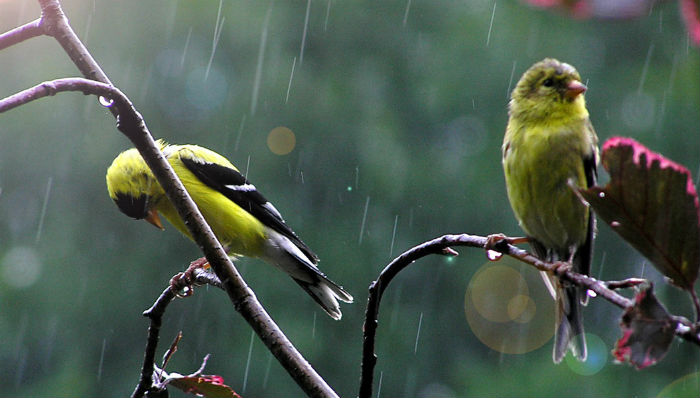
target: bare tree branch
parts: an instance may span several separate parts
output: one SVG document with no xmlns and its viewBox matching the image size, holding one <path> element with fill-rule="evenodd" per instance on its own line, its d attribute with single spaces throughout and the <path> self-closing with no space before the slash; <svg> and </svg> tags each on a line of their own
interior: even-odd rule
<svg viewBox="0 0 700 398">
<path fill-rule="evenodd" d="M 62 92 L 81 92 L 87 95 L 95 95 L 121 102 L 119 106 L 132 106 L 126 96 L 113 86 L 95 81 L 82 78 L 64 78 L 44 82 L 0 100 L 0 113 L 10 110 L 35 100 L 49 96 L 53 96 Z"/>
<path fill-rule="evenodd" d="M 150 319 L 150 325 L 148 329 L 148 334 L 140 380 L 131 396 L 133 398 L 142 397 L 153 388 L 154 380 L 153 376 L 156 353 L 160 329 L 162 322 L 162 317 L 169 303 L 175 298 L 175 294 L 170 287 L 167 287 L 152 306 L 142 314 Z"/>
<path fill-rule="evenodd" d="M 502 235 L 495 235 L 484 237 L 465 234 L 459 235 L 446 235 L 426 242 L 410 249 L 399 256 L 383 269 L 378 278 L 369 286 L 369 294 L 363 330 L 363 344 L 360 386 L 358 397 L 363 398 L 370 398 L 372 394 L 374 369 L 378 358 L 374 352 L 376 333 L 378 322 L 379 307 L 383 293 L 396 275 L 417 260 L 431 254 L 456 255 L 449 247 L 460 246 L 473 247 L 496 251 L 515 258 L 540 270 L 556 274 L 559 278 L 578 286 L 584 287 L 596 293 L 597 297 L 601 297 L 621 308 L 626 309 L 634 305 L 633 301 L 613 291 L 610 287 L 616 288 L 632 286 L 639 283 L 639 279 L 630 279 L 618 282 L 604 282 L 591 277 L 573 272 L 570 267 L 564 267 L 560 264 L 543 262 L 528 252 L 509 243 L 511 240 Z M 698 331 L 698 325 L 693 325 L 687 318 L 676 316 L 671 317 L 676 323 L 675 335 L 700 346 L 700 335 Z"/>
<path fill-rule="evenodd" d="M 41 7 L 41 24 L 43 28 L 44 34 L 54 37 L 59 43 L 79 70 L 86 78 L 112 85 L 110 80 L 80 40 L 70 25 L 68 19 L 65 15 L 58 0 L 38 0 Z"/>
<path fill-rule="evenodd" d="M 41 24 L 41 19 L 38 19 L 11 30 L 0 35 L 0 50 L 2 50 L 13 45 L 34 37 L 40 36 L 44 34 Z"/>
</svg>

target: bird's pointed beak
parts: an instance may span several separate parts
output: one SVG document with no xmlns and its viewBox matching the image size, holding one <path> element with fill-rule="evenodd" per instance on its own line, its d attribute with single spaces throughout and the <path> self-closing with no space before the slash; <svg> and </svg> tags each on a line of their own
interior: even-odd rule
<svg viewBox="0 0 700 398">
<path fill-rule="evenodd" d="M 147 215 L 148 216 L 143 219 L 158 228 L 164 231 L 164 227 L 163 227 L 157 211 L 158 210 L 152 209 L 148 211 Z"/>
<path fill-rule="evenodd" d="M 587 89 L 586 85 L 577 80 L 572 80 L 567 86 L 564 96 L 568 99 L 571 100 L 575 99 L 577 96 L 585 92 Z"/>
</svg>

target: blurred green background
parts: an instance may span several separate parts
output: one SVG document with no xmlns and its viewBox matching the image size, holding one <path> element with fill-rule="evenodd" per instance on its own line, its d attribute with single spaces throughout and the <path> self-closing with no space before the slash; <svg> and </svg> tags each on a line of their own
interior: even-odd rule
<svg viewBox="0 0 700 398">
<path fill-rule="evenodd" d="M 689 41 L 675 2 L 663 2 L 640 18 L 623 20 L 578 20 L 513 1 L 224 1 L 218 20 L 219 2 L 74 0 L 62 4 L 74 28 L 116 86 L 130 97 L 158 139 L 207 146 L 230 158 L 280 210 L 289 224 L 321 257 L 320 268 L 354 295 L 357 303 L 343 306 L 343 321 L 333 322 L 287 277 L 257 259 L 243 259 L 236 263 L 265 307 L 309 361 L 342 396 L 355 396 L 358 388 L 362 322 L 368 285 L 394 256 L 419 243 L 450 232 L 521 234 L 507 201 L 500 160 L 509 91 L 527 66 L 547 56 L 576 65 L 589 89 L 585 97 L 601 142 L 614 135 L 630 136 L 688 167 L 697 179 L 700 162 L 700 57 Z M 173 275 L 201 254 L 169 224 L 164 232 L 123 216 L 108 197 L 103 176 L 114 156 L 131 145 L 115 128 L 113 117 L 93 98 L 71 93 L 37 101 L 0 116 L 0 396 L 126 396 L 132 392 L 139 375 L 148 322 L 140 314 L 152 304 Z M 489 263 L 482 251 L 464 248 L 458 258 L 425 257 L 401 274 L 387 291 L 380 315 L 375 396 L 656 396 L 680 378 L 698 371 L 699 348 L 676 340 L 664 362 L 641 372 L 613 362 L 609 353 L 618 337 L 619 309 L 596 299 L 584 311 L 591 356 L 584 367 L 568 361 L 551 364 L 552 304 L 535 270 L 511 262 Z M 179 329 L 185 336 L 168 369 L 186 374 L 197 369 L 204 354 L 213 353 L 205 372 L 220 375 L 243 396 L 301 396 L 301 391 L 255 337 L 221 291 L 201 287 L 193 297 L 172 303 L 164 320 L 159 357 Z M 0 98 L 49 79 L 80 75 L 54 40 L 38 37 L 0 52 Z M 593 273 L 604 280 L 643 276 L 656 282 L 659 296 L 672 312 L 692 317 L 690 299 L 664 283 L 662 276 L 605 225 L 600 225 Z M 0 30 L 4 31 L 39 17 L 39 7 L 33 0 L 0 1 Z M 485 314 L 473 304 L 486 296 L 506 303 L 517 293 L 532 298 L 527 312 Z M 267 138 L 270 131 L 281 126 L 293 131 L 296 145 L 285 155 Z M 698 396 L 697 376 L 684 386 Z"/>
</svg>

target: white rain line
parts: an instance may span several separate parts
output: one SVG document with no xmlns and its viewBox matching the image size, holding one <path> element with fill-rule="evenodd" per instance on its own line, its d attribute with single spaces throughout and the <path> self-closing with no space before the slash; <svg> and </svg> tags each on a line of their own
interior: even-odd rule
<svg viewBox="0 0 700 398">
<path fill-rule="evenodd" d="M 292 67 L 288 84 L 287 92 L 286 93 L 285 104 L 287 103 L 289 98 L 290 92 L 291 87 L 294 74 L 295 67 L 296 63 L 297 57 L 294 57 L 293 63 Z"/>
<path fill-rule="evenodd" d="M 257 61 L 256 71 L 254 81 L 251 103 L 251 115 L 255 115 L 261 81 L 262 71 L 262 67 L 264 59 L 264 55 L 267 39 L 268 28 L 272 9 L 272 2 L 267 11 L 263 24 L 263 26 Z"/>
<path fill-rule="evenodd" d="M 404 27 L 406 26 L 408 17 L 409 15 L 411 4 L 411 0 L 408 0 L 407 3 L 403 19 L 403 23 L 402 23 Z"/>
<path fill-rule="evenodd" d="M 489 26 L 489 28 L 487 36 L 486 44 L 487 48 L 489 46 L 492 29 L 494 19 L 496 8 L 497 1 L 494 1 L 494 5 L 493 7 L 492 14 Z"/>
<path fill-rule="evenodd" d="M 360 232 L 358 244 L 361 244 L 363 239 L 364 232 L 367 214 L 370 201 L 370 196 L 367 196 L 366 202 L 365 204 L 363 218 L 362 220 Z"/>
<path fill-rule="evenodd" d="M 45 216 L 46 214 L 48 203 L 49 198 L 52 186 L 52 177 L 48 177 L 47 185 L 44 199 L 40 216 L 40 218 L 35 239 L 35 244 L 38 244 L 40 240 L 43 228 Z"/>
<path fill-rule="evenodd" d="M 307 0 L 307 5 L 305 17 L 304 26 L 301 45 L 300 48 L 300 57 L 299 55 L 300 63 L 299 61 L 301 67 L 303 64 L 303 58 L 306 39 L 307 35 L 309 19 L 311 3 L 311 0 Z"/>
<path fill-rule="evenodd" d="M 420 313 L 420 314 L 417 332 L 415 341 L 414 350 L 414 354 L 418 353 L 417 352 L 418 343 L 420 334 L 420 331 L 422 326 L 423 312 Z"/>
<path fill-rule="evenodd" d="M 393 229 L 392 238 L 390 248 L 390 258 L 392 257 L 393 253 L 394 246 L 396 233 L 397 229 L 397 225 L 399 216 L 398 213 L 395 217 Z"/>
<path fill-rule="evenodd" d="M 223 0 L 220 0 L 215 24 L 214 35 L 212 43 L 212 48 L 205 73 L 204 80 L 207 81 L 208 77 L 218 44 L 225 19 L 221 14 L 222 10 Z"/>
<path fill-rule="evenodd" d="M 654 47 L 654 43 L 651 43 L 649 47 L 643 67 L 637 92 L 641 94 L 646 78 L 650 61 L 653 51 Z"/>
<path fill-rule="evenodd" d="M 252 351 L 254 340 L 255 335 L 254 331 L 251 331 L 251 335 L 249 347 L 248 356 L 246 363 L 243 382 L 242 389 L 243 392 L 247 391 L 246 390 L 248 379 L 250 364 L 252 355 Z"/>
</svg>

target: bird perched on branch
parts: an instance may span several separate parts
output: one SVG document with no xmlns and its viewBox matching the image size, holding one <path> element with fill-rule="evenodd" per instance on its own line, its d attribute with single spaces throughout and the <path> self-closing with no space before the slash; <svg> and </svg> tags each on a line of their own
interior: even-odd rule
<svg viewBox="0 0 700 398">
<path fill-rule="evenodd" d="M 509 201 L 522 229 L 526 232 L 530 245 L 537 256 L 545 262 L 570 262 L 573 271 L 587 275 L 590 271 L 595 230 L 595 219 L 588 205 L 581 200 L 574 191 L 575 187 L 588 188 L 596 183 L 598 157 L 597 137 L 590 121 L 584 98 L 586 88 L 574 66 L 548 58 L 533 65 L 523 74 L 512 93 L 509 105 L 509 118 L 502 148 L 504 172 Z M 581 361 L 586 360 L 587 352 L 582 317 L 582 306 L 588 300 L 585 289 L 568 285 L 552 275 L 544 278 L 556 301 L 556 318 L 553 361 L 559 363 L 569 349 Z"/>
<path fill-rule="evenodd" d="M 287 273 L 296 282 L 335 320 L 342 319 L 338 301 L 351 303 L 354 299 L 341 287 L 327 278 L 317 267 L 318 257 L 292 230 L 284 221 L 278 210 L 258 192 L 256 188 L 224 157 L 208 149 L 194 145 L 169 145 L 159 139 L 159 147 L 217 237 L 229 254 L 260 258 Z M 124 214 L 136 219 L 143 219 L 162 229 L 159 213 L 188 238 L 192 238 L 183 221 L 137 150 L 133 147 L 117 156 L 107 171 L 106 179 L 109 195 Z"/>
</svg>

